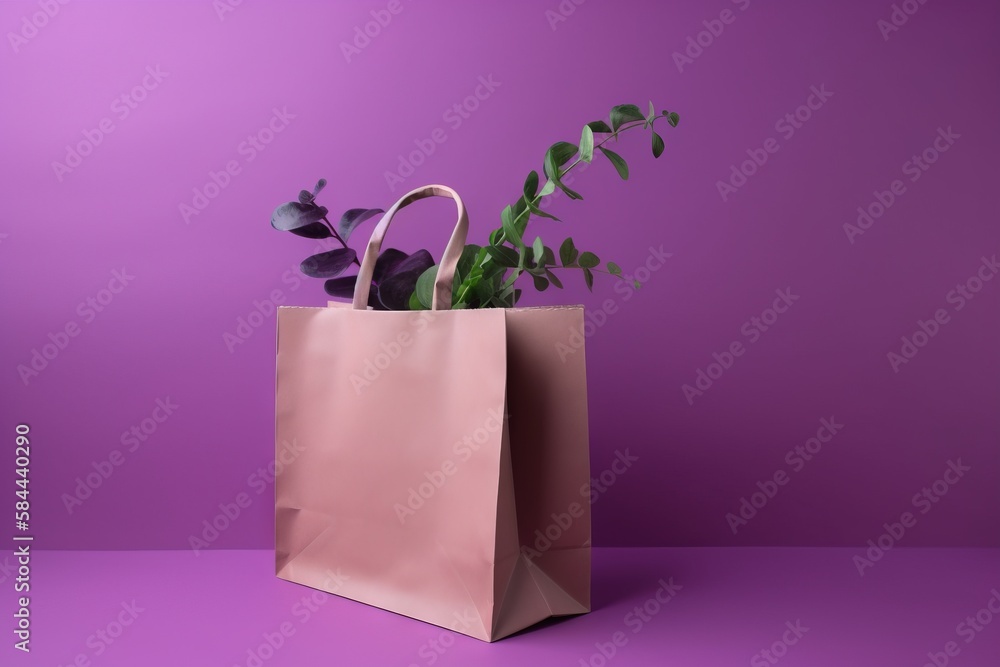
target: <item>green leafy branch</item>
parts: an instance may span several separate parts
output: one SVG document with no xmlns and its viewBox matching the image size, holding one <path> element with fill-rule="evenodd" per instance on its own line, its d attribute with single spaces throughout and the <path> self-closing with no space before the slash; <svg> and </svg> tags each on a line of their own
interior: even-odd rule
<svg viewBox="0 0 1000 667">
<path fill-rule="evenodd" d="M 557 217 L 543 210 L 541 202 L 558 189 L 574 200 L 582 200 L 583 196 L 564 183 L 564 177 L 581 162 L 590 163 L 598 152 L 606 157 L 624 181 L 629 178 L 629 167 L 624 157 L 604 146 L 625 132 L 640 126 L 650 131 L 652 155 L 658 159 L 666 146 L 654 126 L 657 121 L 665 120 L 670 127 L 677 127 L 679 120 L 678 113 L 667 111 L 657 112 L 651 101 L 645 116 L 636 105 L 617 105 L 611 109 L 608 122 L 601 120 L 588 123 L 583 127 L 578 145 L 560 140 L 546 151 L 543 161 L 543 172 L 547 180 L 539 191 L 540 175 L 533 169 L 526 178 L 521 195 L 515 203 L 504 208 L 501 214 L 501 226 L 490 233 L 488 246 L 467 245 L 458 264 L 453 289 L 453 308 L 513 307 L 523 292 L 514 285 L 523 274 L 529 274 L 536 290 L 543 291 L 551 285 L 561 289 L 563 284 L 554 271 L 561 269 L 581 270 L 587 288 L 593 290 L 594 273 L 604 273 L 624 280 L 621 268 L 613 262 L 606 262 L 606 270 L 600 269 L 601 261 L 594 252 L 579 252 L 570 236 L 560 243 L 558 256 L 538 235 L 529 246 L 523 238 L 532 216 L 559 221 Z M 412 310 L 430 308 L 437 266 L 432 266 L 419 277 L 408 304 Z"/>
</svg>

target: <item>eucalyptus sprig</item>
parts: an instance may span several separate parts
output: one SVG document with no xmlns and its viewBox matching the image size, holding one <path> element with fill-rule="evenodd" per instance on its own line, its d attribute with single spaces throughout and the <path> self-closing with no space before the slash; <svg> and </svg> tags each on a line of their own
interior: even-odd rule
<svg viewBox="0 0 1000 667">
<path fill-rule="evenodd" d="M 678 126 L 679 114 L 668 111 L 656 112 L 652 101 L 645 116 L 636 105 L 618 105 L 612 108 L 607 122 L 599 120 L 584 125 L 578 145 L 563 141 L 553 144 L 544 155 L 542 171 L 547 180 L 539 191 L 540 176 L 534 169 L 528 174 L 517 202 L 503 208 L 500 227 L 491 232 L 487 246 L 467 244 L 458 263 L 453 286 L 453 308 L 513 307 L 523 292 L 514 286 L 521 276 L 528 273 L 536 290 L 543 291 L 551 285 L 564 288 L 555 270 L 580 270 L 588 289 L 593 289 L 594 273 L 603 273 L 625 280 L 619 265 L 608 261 L 603 269 L 596 253 L 577 250 L 571 236 L 563 239 L 557 255 L 538 235 L 529 246 L 524 237 L 532 216 L 559 221 L 557 217 L 543 210 L 543 202 L 559 189 L 574 201 L 584 198 L 565 183 L 564 177 L 580 163 L 590 163 L 599 152 L 607 158 L 624 181 L 629 178 L 629 166 L 623 157 L 605 146 L 623 133 L 638 127 L 650 130 L 652 155 L 657 159 L 664 153 L 665 143 L 653 126 L 663 118 L 671 128 Z M 359 265 L 356 251 L 347 246 L 352 232 L 364 221 L 384 212 L 380 209 L 348 209 L 335 227 L 327 217 L 328 210 L 314 201 L 327 182 L 322 178 L 311 191 L 301 190 L 297 201 L 277 206 L 270 221 L 274 228 L 312 239 L 334 238 L 343 247 L 309 256 L 299 267 L 307 276 L 326 279 L 325 290 L 330 296 L 351 299 L 358 276 L 341 276 L 351 265 Z M 379 310 L 430 309 L 437 267 L 427 249 L 408 254 L 391 247 L 381 252 L 375 265 L 368 305 Z"/>
<path fill-rule="evenodd" d="M 453 308 L 512 307 L 519 299 L 523 290 L 515 288 L 516 281 L 525 273 L 530 274 L 535 290 L 544 291 L 550 284 L 561 289 L 563 284 L 554 271 L 558 269 L 575 269 L 581 271 L 588 289 L 593 290 L 594 272 L 605 273 L 623 280 L 622 269 L 614 262 L 606 262 L 606 271 L 598 268 L 602 262 L 594 252 L 577 250 L 572 238 L 568 237 L 560 243 L 558 256 L 538 235 L 529 246 L 523 237 L 532 216 L 560 220 L 542 209 L 541 202 L 559 189 L 571 199 L 582 200 L 582 195 L 569 187 L 562 179 L 581 162 L 590 163 L 598 152 L 609 160 L 624 181 L 629 178 L 629 166 L 623 157 L 604 145 L 617 140 L 622 133 L 640 126 L 650 130 L 652 155 L 658 159 L 665 149 L 663 138 L 655 131 L 655 122 L 664 118 L 670 127 L 678 126 L 679 114 L 665 110 L 657 113 L 651 101 L 646 116 L 635 105 L 617 105 L 610 110 L 609 123 L 602 120 L 590 122 L 583 127 L 579 144 L 558 141 L 546 151 L 543 161 L 543 172 L 548 180 L 539 191 L 540 177 L 534 169 L 527 175 L 520 198 L 501 212 L 501 226 L 490 233 L 488 246 L 467 245 L 460 261 L 453 292 Z M 430 308 L 437 268 L 435 265 L 421 275 L 409 303 L 411 309 Z"/>
</svg>

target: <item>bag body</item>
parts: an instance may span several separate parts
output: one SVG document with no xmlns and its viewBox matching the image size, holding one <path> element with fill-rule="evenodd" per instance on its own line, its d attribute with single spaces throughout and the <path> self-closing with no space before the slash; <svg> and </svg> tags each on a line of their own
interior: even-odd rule
<svg viewBox="0 0 1000 667">
<path fill-rule="evenodd" d="M 590 547 L 589 458 L 582 307 L 450 310 L 452 277 L 466 237 L 467 215 L 458 194 L 443 186 L 428 186 L 405 195 L 381 220 L 366 251 L 351 307 L 279 308 L 276 386 L 276 456 L 282 470 L 276 479 L 276 573 L 282 578 L 441 626 L 487 641 L 497 640 L 549 617 L 590 611 Z M 375 311 L 366 309 L 371 272 L 390 221 L 402 206 L 432 195 L 452 197 L 458 205 L 459 222 L 440 263 L 431 311 Z"/>
</svg>

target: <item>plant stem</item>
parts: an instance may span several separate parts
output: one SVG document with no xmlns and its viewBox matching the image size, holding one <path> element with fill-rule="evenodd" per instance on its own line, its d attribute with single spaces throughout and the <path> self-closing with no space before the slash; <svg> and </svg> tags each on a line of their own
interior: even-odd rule
<svg viewBox="0 0 1000 667">
<path fill-rule="evenodd" d="M 609 141 L 618 137 L 619 133 L 637 126 L 641 123 L 645 123 L 645 120 L 641 121 L 631 121 L 620 126 L 617 130 L 610 134 L 601 141 L 595 145 L 595 150 Z M 563 171 L 561 175 L 567 174 L 583 160 L 579 157 Z M 513 221 L 515 225 L 521 220 L 522 216 L 527 215 L 530 217 L 530 208 L 527 208 Z M 537 206 L 543 196 L 537 194 L 532 201 L 532 205 Z M 506 240 L 505 234 L 502 234 L 501 240 Z"/>
<path fill-rule="evenodd" d="M 620 126 L 617 130 L 610 134 L 602 141 L 594 146 L 595 150 L 603 145 L 612 139 L 617 139 L 619 133 L 628 129 L 638 126 L 639 123 L 645 123 L 645 120 L 641 121 L 631 121 Z M 574 167 L 582 161 L 582 158 L 577 158 L 573 163 L 562 172 L 562 176 L 566 174 Z"/>
<path fill-rule="evenodd" d="M 620 133 L 645 123 L 645 119 L 625 122 L 594 146 L 595 150 L 613 139 L 617 140 Z M 502 282 L 501 289 L 505 289 L 513 285 L 524 271 L 524 268 L 519 266 Z M 530 219 L 531 207 L 526 207 L 524 211 L 512 221 L 516 227 L 525 215 Z M 583 158 L 579 157 L 560 173 L 560 177 L 568 173 L 581 162 Z M 537 207 L 543 196 L 537 193 L 531 202 L 532 207 Z M 612 275 L 624 280 L 624 277 L 599 269 L 593 268 L 589 270 Z M 498 242 L 502 243 L 507 240 L 505 234 L 502 230 Z M 560 266 L 550 268 L 578 268 L 582 270 L 584 267 Z M 492 260 L 488 256 L 482 260 L 484 264 Z"/>
<path fill-rule="evenodd" d="M 322 219 L 326 224 L 326 225 L 331 232 L 334 238 L 338 240 L 345 249 L 349 248 L 346 243 L 342 237 L 338 233 L 325 215 Z M 353 262 L 360 267 L 362 265 L 355 254 Z"/>
</svg>

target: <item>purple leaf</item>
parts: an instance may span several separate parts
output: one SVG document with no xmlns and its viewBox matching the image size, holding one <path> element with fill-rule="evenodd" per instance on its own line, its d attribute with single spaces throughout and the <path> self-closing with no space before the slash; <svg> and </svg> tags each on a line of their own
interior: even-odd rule
<svg viewBox="0 0 1000 667">
<path fill-rule="evenodd" d="M 356 253 L 353 249 L 345 248 L 339 248 L 334 250 L 321 253 L 312 256 L 303 261 L 300 266 L 301 271 L 308 276 L 318 278 L 333 278 L 339 275 L 351 265 L 356 258 Z"/>
<path fill-rule="evenodd" d="M 306 205 L 312 204 L 320 191 L 325 187 L 327 183 L 326 179 L 320 179 L 317 183 L 312 192 L 305 190 L 301 190 L 298 196 L 298 199 L 301 204 Z"/>
<path fill-rule="evenodd" d="M 298 229 L 317 223 L 329 212 L 327 208 L 313 204 L 303 204 L 299 202 L 288 202 L 277 207 L 272 215 L 271 224 L 277 230 L 294 232 Z"/>
<path fill-rule="evenodd" d="M 385 308 L 392 310 L 409 310 L 409 299 L 415 288 L 417 280 L 423 272 L 434 265 L 434 260 L 428 251 L 421 249 L 397 264 L 391 274 L 383 280 L 378 287 L 379 299 Z"/>
<path fill-rule="evenodd" d="M 343 240 L 346 242 L 355 228 L 365 221 L 384 212 L 382 209 L 368 209 L 359 208 L 355 209 L 351 209 L 345 212 L 338 224 L 337 230 Z"/>
<path fill-rule="evenodd" d="M 349 300 L 353 300 L 357 279 L 356 275 L 327 280 L 324 286 L 325 290 L 330 296 Z M 377 293 L 377 289 L 374 285 L 369 293 L 368 305 L 377 310 L 386 310 L 378 300 Z"/>
<path fill-rule="evenodd" d="M 339 298 L 352 299 L 354 293 L 357 280 L 357 276 L 350 276 L 342 277 L 326 280 L 324 288 L 328 295 Z"/>
<path fill-rule="evenodd" d="M 294 234 L 305 238 L 318 239 L 331 238 L 332 234 L 329 228 L 322 222 L 316 222 L 305 226 L 290 230 L 289 231 Z"/>
<path fill-rule="evenodd" d="M 318 194 L 327 184 L 327 179 L 320 178 L 314 187 L 311 198 L 314 199 Z"/>
<path fill-rule="evenodd" d="M 409 257 L 405 252 L 392 248 L 382 251 L 375 264 L 372 281 L 376 284 L 380 283 L 394 272 L 400 263 Z"/>
</svg>

